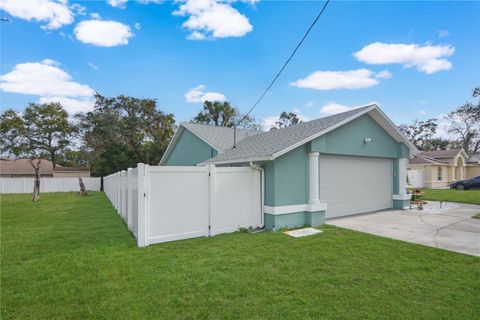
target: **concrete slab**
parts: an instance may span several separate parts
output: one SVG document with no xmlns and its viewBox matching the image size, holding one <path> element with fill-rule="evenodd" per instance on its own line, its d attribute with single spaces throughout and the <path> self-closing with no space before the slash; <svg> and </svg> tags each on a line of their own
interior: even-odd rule
<svg viewBox="0 0 480 320">
<path fill-rule="evenodd" d="M 480 256 L 480 220 L 471 217 L 480 212 L 480 206 L 474 205 L 463 204 L 459 207 L 433 214 L 429 213 L 398 210 L 390 210 L 333 219 L 328 219 L 327 224 L 390 238 L 429 246 L 472 255 Z"/>
</svg>

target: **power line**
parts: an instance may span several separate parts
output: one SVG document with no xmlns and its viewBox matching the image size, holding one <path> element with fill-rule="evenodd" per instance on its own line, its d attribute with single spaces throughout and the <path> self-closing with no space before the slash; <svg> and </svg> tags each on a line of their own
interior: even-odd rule
<svg viewBox="0 0 480 320">
<path fill-rule="evenodd" d="M 239 122 L 234 126 L 234 128 L 247 118 L 250 113 L 254 110 L 263 98 L 279 77 L 294 56 L 299 48 L 303 43 L 314 26 L 322 15 L 326 8 L 330 0 L 327 0 L 323 6 L 321 10 L 312 23 L 306 32 L 289 57 L 283 65 L 280 70 L 273 79 L 263 93 L 258 99 L 255 103 Z M 235 140 L 234 145 L 235 147 Z"/>
</svg>

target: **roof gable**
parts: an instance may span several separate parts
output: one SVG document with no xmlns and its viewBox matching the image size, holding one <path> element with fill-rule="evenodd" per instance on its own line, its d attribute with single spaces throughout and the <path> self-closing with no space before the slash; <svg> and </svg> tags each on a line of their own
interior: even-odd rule
<svg viewBox="0 0 480 320">
<path fill-rule="evenodd" d="M 367 113 L 396 141 L 405 143 L 414 154 L 418 152 L 411 142 L 402 135 L 395 126 L 376 105 L 369 105 L 360 108 L 307 122 L 300 123 L 283 129 L 274 130 L 246 138 L 238 144 L 236 148 L 224 152 L 215 157 L 204 162 L 205 163 L 215 163 L 219 164 L 251 161 L 272 160 L 296 148 L 353 120 Z"/>
<path fill-rule="evenodd" d="M 165 164 L 166 160 L 169 158 L 179 139 L 181 139 L 182 133 L 186 130 L 194 135 L 211 147 L 215 149 L 219 153 L 223 152 L 229 149 L 233 148 L 234 138 L 234 129 L 229 127 L 215 126 L 191 123 L 182 123 L 176 131 L 169 144 L 159 164 Z M 237 143 L 250 136 L 263 133 L 259 131 L 240 129 L 236 129 L 236 139 Z"/>
</svg>

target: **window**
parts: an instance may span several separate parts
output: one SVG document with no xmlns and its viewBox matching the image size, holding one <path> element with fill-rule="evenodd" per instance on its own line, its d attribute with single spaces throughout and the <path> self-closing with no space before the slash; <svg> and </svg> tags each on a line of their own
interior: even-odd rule
<svg viewBox="0 0 480 320">
<path fill-rule="evenodd" d="M 441 181 L 442 179 L 442 167 L 438 167 L 437 172 L 437 177 L 438 181 Z"/>
</svg>

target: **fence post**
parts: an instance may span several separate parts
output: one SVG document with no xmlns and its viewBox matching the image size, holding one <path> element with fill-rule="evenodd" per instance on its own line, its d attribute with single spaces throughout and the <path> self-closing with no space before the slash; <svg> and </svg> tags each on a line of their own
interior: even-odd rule
<svg viewBox="0 0 480 320">
<path fill-rule="evenodd" d="M 147 200 L 145 187 L 147 170 L 146 165 L 140 162 L 137 166 L 138 191 L 137 200 L 138 198 L 137 219 L 138 219 L 137 224 L 137 247 L 143 247 L 148 245 L 147 241 L 146 220 L 146 216 L 149 214 L 146 212 L 147 208 L 146 204 Z"/>
<path fill-rule="evenodd" d="M 215 226 L 215 204 L 216 182 L 216 169 L 215 165 L 211 165 L 206 166 L 207 171 L 209 174 L 209 201 L 208 224 L 208 236 L 212 236 L 215 235 L 214 224 Z"/>
<path fill-rule="evenodd" d="M 127 171 L 127 225 L 129 230 L 132 230 L 132 188 L 131 184 L 132 168 L 128 168 Z"/>
</svg>

